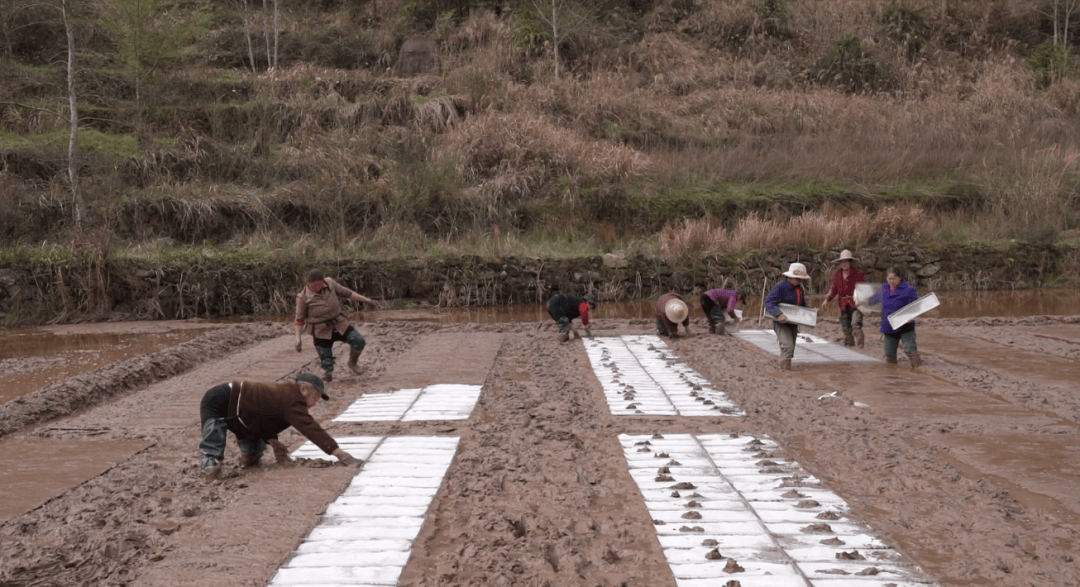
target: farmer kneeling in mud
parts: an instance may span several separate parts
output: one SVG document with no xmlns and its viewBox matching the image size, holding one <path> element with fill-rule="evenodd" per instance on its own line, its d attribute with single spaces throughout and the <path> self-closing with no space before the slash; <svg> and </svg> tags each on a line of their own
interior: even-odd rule
<svg viewBox="0 0 1080 587">
<path fill-rule="evenodd" d="M 559 341 L 564 342 L 570 339 L 571 334 L 581 337 L 573 327 L 572 322 L 575 318 L 580 318 L 586 333 L 591 336 L 591 328 L 589 322 L 589 311 L 597 307 L 597 298 L 592 294 L 586 294 L 582 299 L 563 294 L 556 294 L 547 303 L 547 310 L 552 319 L 559 325 Z"/>
<path fill-rule="evenodd" d="M 677 293 L 669 293 L 660 297 L 655 305 L 656 327 L 659 335 L 663 336 L 676 337 L 679 323 L 683 324 L 685 336 L 690 336 L 688 307 L 681 295 Z"/>
<path fill-rule="evenodd" d="M 365 340 L 353 326 L 343 312 L 338 298 L 344 298 L 379 307 L 378 303 L 345 287 L 334 280 L 324 276 L 323 272 L 317 269 L 311 269 L 306 276 L 306 285 L 296 296 L 295 310 L 296 326 L 295 331 L 296 339 L 295 346 L 297 353 L 302 351 L 302 332 L 312 333 L 313 340 L 324 374 L 323 379 L 327 382 L 332 381 L 334 366 L 333 342 L 344 341 L 351 345 L 348 366 L 354 374 L 360 374 L 361 370 L 358 365 L 358 359 L 366 344 Z"/>
<path fill-rule="evenodd" d="M 241 451 L 240 468 L 257 466 L 268 443 L 273 449 L 277 463 L 290 461 L 287 448 L 278 439 L 278 434 L 291 426 L 325 452 L 336 457 L 345 465 L 358 465 L 359 461 L 341 449 L 333 438 L 314 420 L 309 411 L 320 399 L 329 400 L 322 381 L 313 374 L 305 373 L 298 375 L 295 382 L 279 383 L 266 383 L 247 381 L 237 381 L 216 386 L 205 393 L 201 402 L 202 439 L 198 449 L 202 456 L 200 467 L 207 479 L 220 479 L 228 429 L 234 433 Z"/>
</svg>

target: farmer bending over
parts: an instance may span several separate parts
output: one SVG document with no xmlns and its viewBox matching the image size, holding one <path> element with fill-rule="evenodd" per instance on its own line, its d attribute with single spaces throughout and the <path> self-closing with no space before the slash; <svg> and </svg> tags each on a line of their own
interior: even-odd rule
<svg viewBox="0 0 1080 587">
<path fill-rule="evenodd" d="M 580 336 L 571 324 L 573 320 L 580 317 L 582 324 L 587 334 L 591 336 L 591 329 L 589 321 L 589 311 L 596 308 L 597 300 L 593 294 L 586 294 L 582 299 L 563 294 L 556 294 L 547 303 L 547 310 L 552 319 L 559 325 L 559 341 L 564 342 L 569 340 L 571 333 Z"/>
<path fill-rule="evenodd" d="M 278 440 L 278 434 L 291 426 L 325 452 L 338 458 L 345 465 L 357 465 L 359 461 L 341 449 L 333 438 L 314 420 L 309 411 L 320 399 L 329 400 L 322 381 L 316 375 L 304 373 L 297 376 L 296 382 L 278 383 L 267 383 L 240 381 L 219 385 L 207 391 L 201 401 L 202 440 L 199 446 L 202 473 L 209 479 L 221 478 L 221 469 L 228 429 L 234 433 L 241 451 L 240 468 L 257 466 L 267 443 L 273 448 L 276 460 L 280 462 L 290 461 L 287 448 Z"/>
</svg>

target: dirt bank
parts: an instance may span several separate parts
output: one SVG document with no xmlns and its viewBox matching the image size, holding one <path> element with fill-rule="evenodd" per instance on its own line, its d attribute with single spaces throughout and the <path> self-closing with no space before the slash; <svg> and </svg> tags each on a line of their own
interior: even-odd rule
<svg viewBox="0 0 1080 587">
<path fill-rule="evenodd" d="M 680 356 L 747 412 L 744 418 L 612 417 L 580 342 L 557 343 L 553 331 L 522 323 L 495 325 L 370 324 L 360 327 L 369 342 L 362 376 L 343 375 L 332 384 L 333 401 L 316 406 L 316 415 L 334 435 L 460 435 L 459 451 L 427 516 L 399 585 L 534 585 L 671 586 L 675 584 L 616 437 L 622 433 L 728 433 L 769 435 L 780 443 L 783 457 L 795 460 L 851 504 L 851 517 L 868 524 L 932 579 L 944 585 L 1026 586 L 1080 584 L 1074 557 L 1080 533 L 1080 501 L 1075 496 L 1075 449 L 1080 448 L 1080 405 L 1072 373 L 1049 368 L 1075 362 L 1080 342 L 1080 319 L 1041 317 L 1018 319 L 920 321 L 917 333 L 926 364 L 918 371 L 878 364 L 800 364 L 790 374 L 776 371 L 773 357 L 734 338 L 702 336 L 668 342 Z M 206 388 L 234 376 L 275 379 L 313 366 L 314 352 L 296 354 L 287 335 L 208 360 L 179 376 L 165 378 L 73 416 L 8 434 L 3 451 L 15 451 L 30 435 L 36 440 L 145 441 L 152 445 L 38 507 L 0 524 L 5 555 L 0 563 L 0 585 L 264 585 L 355 472 L 340 465 L 266 465 L 252 472 L 236 470 L 236 448 L 230 441 L 226 479 L 206 485 L 197 475 L 197 400 Z M 472 416 L 463 422 L 329 423 L 362 393 L 438 378 L 442 366 L 455 364 L 467 349 L 444 344 L 458 335 L 502 335 L 483 376 L 484 390 Z M 651 320 L 603 321 L 597 334 L 652 333 Z M 69 394 L 94 396 L 97 386 L 70 381 Z M 836 338 L 839 326 L 829 319 L 813 333 Z M 864 353 L 881 356 L 877 336 L 870 336 Z M 295 448 L 302 439 L 290 432 L 281 439 Z M 705 332 L 704 319 L 694 318 L 697 332 Z M 1015 361 L 1001 361 L 998 352 L 1008 352 Z"/>
<path fill-rule="evenodd" d="M 695 294 L 712 287 L 741 287 L 757 297 L 764 282 L 774 283 L 791 262 L 804 262 L 814 278 L 812 290 L 823 294 L 840 252 L 804 247 L 703 258 L 687 257 L 677 262 L 655 257 L 610 255 L 572 259 L 454 257 L 387 261 L 282 259 L 265 262 L 238 261 L 215 255 L 167 262 L 79 259 L 12 259 L 0 263 L 0 324 L 112 320 L 218 318 L 291 314 L 300 278 L 314 264 L 366 296 L 406 306 L 466 307 L 540 303 L 556 293 L 596 293 L 602 301 L 648 299 L 670 290 Z M 890 265 L 907 269 L 912 284 L 933 290 L 988 290 L 1033 288 L 1074 283 L 1080 272 L 1080 252 L 1069 246 L 1040 247 L 1017 243 L 1006 246 L 922 246 L 910 248 L 870 247 L 856 251 L 870 280 L 881 280 Z"/>
</svg>

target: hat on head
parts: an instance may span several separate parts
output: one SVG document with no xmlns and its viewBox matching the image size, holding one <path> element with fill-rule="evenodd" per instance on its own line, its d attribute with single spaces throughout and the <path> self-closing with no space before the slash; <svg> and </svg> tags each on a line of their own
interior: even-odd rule
<svg viewBox="0 0 1080 587">
<path fill-rule="evenodd" d="M 672 323 L 680 323 L 687 319 L 688 309 L 684 301 L 677 299 L 672 299 L 667 301 L 664 307 L 664 314 Z"/>
<path fill-rule="evenodd" d="M 596 298 L 594 294 L 590 293 L 583 296 L 583 300 L 590 304 L 594 305 L 594 306 L 598 303 Z"/>
<path fill-rule="evenodd" d="M 838 259 L 835 260 L 836 263 L 846 260 L 853 261 L 857 261 L 859 258 L 854 257 L 851 251 L 847 249 L 843 249 Z"/>
<path fill-rule="evenodd" d="M 810 281 L 810 277 L 804 264 L 800 263 L 791 263 L 788 272 L 782 273 L 786 277 Z"/>
<path fill-rule="evenodd" d="M 329 397 L 325 391 L 325 386 L 322 380 L 315 375 L 308 373 L 302 373 L 296 376 L 296 381 L 299 383 L 306 383 L 312 385 L 320 393 L 322 400 L 329 401 Z"/>
</svg>

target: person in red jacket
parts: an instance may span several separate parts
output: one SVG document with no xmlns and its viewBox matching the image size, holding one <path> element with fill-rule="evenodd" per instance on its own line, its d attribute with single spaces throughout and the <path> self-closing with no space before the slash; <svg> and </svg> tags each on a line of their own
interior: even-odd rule
<svg viewBox="0 0 1080 587">
<path fill-rule="evenodd" d="M 308 411 L 321 399 L 329 400 L 323 382 L 314 374 L 302 373 L 297 376 L 295 382 L 277 383 L 265 383 L 239 380 L 217 386 L 204 393 L 200 407 L 202 438 L 199 447 L 201 457 L 200 468 L 208 479 L 221 478 L 221 463 L 223 459 L 228 430 L 234 433 L 241 451 L 241 469 L 258 465 L 267 443 L 273 448 L 276 460 L 282 462 L 290 460 L 287 449 L 278 439 L 278 434 L 291 426 L 325 452 L 338 458 L 345 465 L 357 465 L 359 461 L 341 449 L 333 438 L 314 419 Z"/>
<path fill-rule="evenodd" d="M 859 259 L 854 258 L 850 250 L 845 249 L 841 252 L 840 256 L 835 262 L 840 263 L 840 268 L 834 273 L 832 282 L 827 295 L 821 306 L 822 311 L 832 299 L 837 298 L 840 311 L 840 322 L 844 336 L 843 344 L 848 347 L 857 345 L 861 349 L 864 345 L 863 320 L 863 314 L 857 307 L 854 299 L 855 285 L 866 281 L 864 273 L 852 264 Z"/>
</svg>

